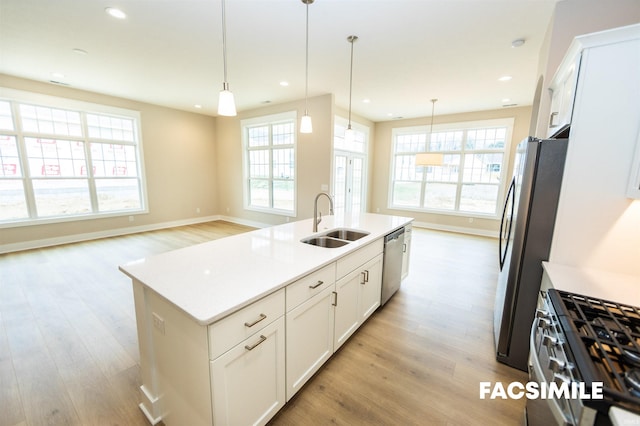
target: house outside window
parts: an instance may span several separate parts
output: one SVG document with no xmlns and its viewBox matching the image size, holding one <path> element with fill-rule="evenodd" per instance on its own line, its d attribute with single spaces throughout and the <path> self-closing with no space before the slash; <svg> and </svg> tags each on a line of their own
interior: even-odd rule
<svg viewBox="0 0 640 426">
<path fill-rule="evenodd" d="M 139 112 L 11 90 L 3 88 L 3 93 L 9 93 L 11 98 L 0 99 L 0 226 L 13 226 L 140 213 L 146 212 L 146 193 L 142 163 L 142 150 L 139 129 Z"/>
<path fill-rule="evenodd" d="M 504 174 L 507 164 L 513 124 L 513 119 L 499 119 L 434 126 L 433 133 L 429 134 L 428 126 L 394 129 L 391 182 L 389 199 L 391 208 L 409 210 L 467 215 L 496 217 L 507 178 Z M 422 152 L 438 153 L 442 155 L 442 165 L 416 166 L 415 155 Z"/>
<path fill-rule="evenodd" d="M 244 197 L 246 209 L 290 216 L 296 215 L 296 112 L 279 114 L 242 120 L 241 124 L 244 147 Z"/>
</svg>

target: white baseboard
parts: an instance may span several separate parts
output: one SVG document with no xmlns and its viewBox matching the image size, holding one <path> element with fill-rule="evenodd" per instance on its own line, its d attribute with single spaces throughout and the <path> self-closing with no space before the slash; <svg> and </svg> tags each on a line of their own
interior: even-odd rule
<svg viewBox="0 0 640 426">
<path fill-rule="evenodd" d="M 153 224 L 113 229 L 95 232 L 69 235 L 58 237 L 27 241 L 25 242 L 13 243 L 0 245 L 0 254 L 5 253 L 46 247 L 91 240 L 150 231 L 175 227 L 220 220 L 234 221 L 231 219 L 223 219 L 218 215 L 211 216 L 201 217 Z"/>
<path fill-rule="evenodd" d="M 467 234 L 488 237 L 494 238 L 498 238 L 498 233 L 494 231 L 484 230 L 473 228 L 462 227 L 437 224 L 425 222 L 420 222 L 414 221 L 413 224 L 414 227 L 444 231 Z"/>
</svg>

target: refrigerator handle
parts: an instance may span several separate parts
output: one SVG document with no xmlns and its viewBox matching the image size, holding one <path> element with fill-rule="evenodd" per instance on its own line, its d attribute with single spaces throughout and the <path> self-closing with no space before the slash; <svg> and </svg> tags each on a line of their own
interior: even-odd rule
<svg viewBox="0 0 640 426">
<path fill-rule="evenodd" d="M 511 228 L 511 219 L 509 222 L 508 230 L 504 230 L 505 223 L 507 212 L 507 208 L 509 204 L 509 199 L 514 197 L 515 193 L 515 176 L 511 181 L 505 201 L 500 225 L 499 238 L 499 257 L 500 269 L 502 269 L 505 261 L 507 249 L 507 245 L 510 238 Z M 503 232 L 507 231 L 507 242 L 503 250 L 502 244 L 503 238 Z M 510 214 L 513 215 L 514 206 L 512 201 L 511 205 L 512 207 Z"/>
</svg>

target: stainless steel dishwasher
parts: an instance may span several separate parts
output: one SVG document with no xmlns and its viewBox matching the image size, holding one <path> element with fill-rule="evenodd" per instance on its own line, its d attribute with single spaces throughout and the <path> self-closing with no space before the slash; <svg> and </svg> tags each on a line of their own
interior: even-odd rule
<svg viewBox="0 0 640 426">
<path fill-rule="evenodd" d="M 385 236 L 384 243 L 383 271 L 381 297 L 381 306 L 383 306 L 400 287 L 402 270 L 402 265 L 404 238 L 405 228 L 403 227 Z"/>
</svg>

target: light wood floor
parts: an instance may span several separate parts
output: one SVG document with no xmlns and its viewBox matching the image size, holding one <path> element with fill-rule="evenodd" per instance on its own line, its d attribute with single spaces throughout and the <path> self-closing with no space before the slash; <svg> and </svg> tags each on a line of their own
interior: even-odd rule
<svg viewBox="0 0 640 426">
<path fill-rule="evenodd" d="M 410 274 L 397 294 L 367 322 L 270 423 L 277 425 L 337 424 L 342 425 L 519 425 L 525 401 L 479 400 L 479 381 L 527 381 L 526 374 L 497 363 L 493 354 L 492 322 L 493 296 L 497 272 L 496 240 L 414 228 Z M 149 425 L 138 408 L 139 360 L 132 293 L 129 279 L 117 270 L 117 265 L 145 256 L 246 231 L 248 227 L 222 222 L 216 222 L 36 250 L 0 255 L 0 425 Z"/>
</svg>

